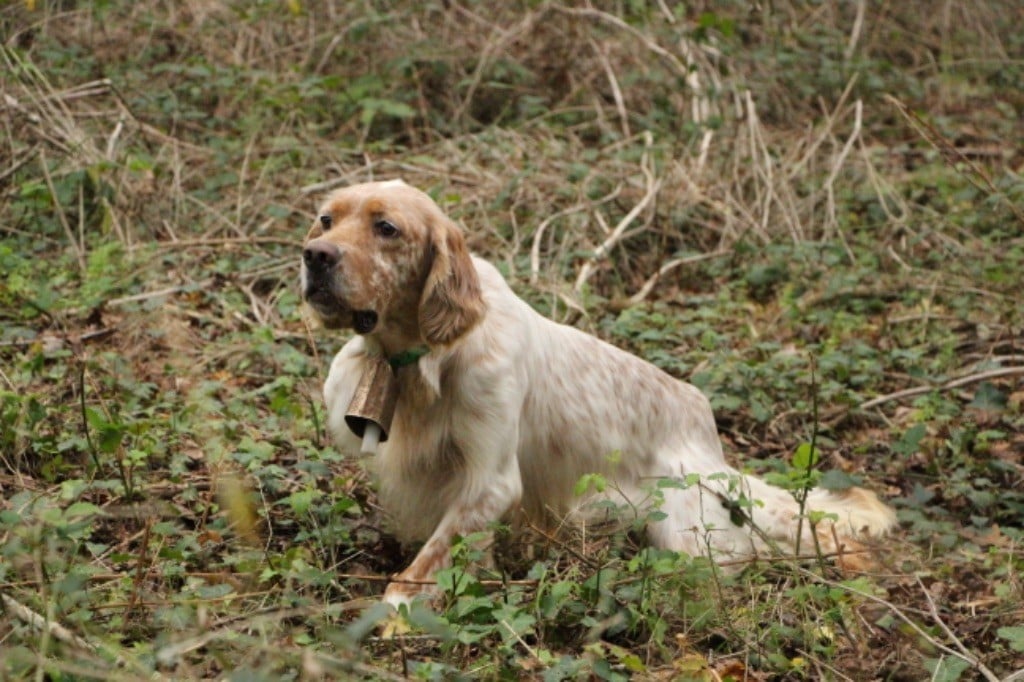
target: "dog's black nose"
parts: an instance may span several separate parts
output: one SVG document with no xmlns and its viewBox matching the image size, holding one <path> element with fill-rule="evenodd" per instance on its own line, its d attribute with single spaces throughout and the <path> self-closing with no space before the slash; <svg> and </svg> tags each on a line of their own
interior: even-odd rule
<svg viewBox="0 0 1024 682">
<path fill-rule="evenodd" d="M 332 269 L 338 262 L 341 258 L 342 253 L 339 247 L 329 242 L 321 240 L 313 240 L 306 245 L 303 252 L 303 259 L 306 266 L 312 270 L 322 271 Z"/>
</svg>

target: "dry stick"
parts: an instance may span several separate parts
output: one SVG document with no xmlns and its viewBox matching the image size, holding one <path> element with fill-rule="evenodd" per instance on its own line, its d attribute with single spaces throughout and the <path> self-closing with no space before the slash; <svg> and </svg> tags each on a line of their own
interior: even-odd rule
<svg viewBox="0 0 1024 682">
<path fill-rule="evenodd" d="M 624 138 L 629 138 L 632 134 L 630 130 L 628 114 L 626 109 L 623 95 L 616 76 L 607 55 L 606 51 L 591 38 L 591 45 L 601 64 L 606 74 L 613 96 L 619 116 Z"/>
<path fill-rule="evenodd" d="M 952 157 L 966 165 L 975 175 L 983 181 L 984 186 L 980 185 L 971 175 L 962 171 L 954 163 L 950 163 L 951 167 L 959 173 L 979 190 L 991 196 L 1001 197 L 1020 223 L 1024 226 L 1024 211 L 997 189 L 988 174 L 968 157 L 931 124 L 924 120 L 899 99 L 887 94 L 883 97 L 896 107 L 904 117 L 917 131 L 923 138 L 945 157 L 949 161 L 953 161 Z"/>
<path fill-rule="evenodd" d="M 596 263 L 606 255 L 622 238 L 626 230 L 639 215 L 643 212 L 656 196 L 664 180 L 655 178 L 648 166 L 650 148 L 653 143 L 652 134 L 644 132 L 645 150 L 641 163 L 641 168 L 647 180 L 647 190 L 644 196 L 616 226 L 605 240 L 594 252 L 591 258 L 583 264 L 573 287 L 574 293 L 578 294 L 591 276 L 596 270 Z"/>
<path fill-rule="evenodd" d="M 8 168 L 0 172 L 0 183 L 2 183 L 9 177 L 16 173 L 21 168 L 30 161 L 33 156 L 35 156 L 39 148 L 38 142 L 30 149 L 23 153 L 21 157 L 13 161 L 12 165 Z"/>
<path fill-rule="evenodd" d="M 436 579 L 408 579 L 399 577 L 379 574 L 355 574 L 341 573 L 336 575 L 337 579 L 356 580 L 377 583 L 398 583 L 416 585 L 437 585 Z M 519 586 L 524 587 L 537 587 L 541 581 L 534 579 L 507 580 L 501 579 L 478 579 L 477 582 L 481 585 L 487 587 Z"/>
<path fill-rule="evenodd" d="M 984 380 L 1009 376 L 1024 375 L 1024 367 L 1006 367 L 982 372 L 955 379 L 938 386 L 925 386 L 906 389 L 874 398 L 861 404 L 859 409 L 868 409 L 890 401 L 896 400 L 937 391 L 946 391 Z"/>
<path fill-rule="evenodd" d="M 368 167 L 360 167 L 355 170 L 338 177 L 307 185 L 301 187 L 299 191 L 303 196 L 324 192 L 349 183 L 352 177 L 362 174 L 369 170 L 371 170 L 378 164 L 371 162 Z"/>
<path fill-rule="evenodd" d="M 257 236 L 246 235 L 239 237 L 205 238 L 185 239 L 177 239 L 160 243 L 161 247 L 170 249 L 200 246 L 216 246 L 272 244 L 289 246 L 299 250 L 303 244 L 300 240 L 281 237 Z"/>
<path fill-rule="evenodd" d="M 524 648 L 534 661 L 538 663 L 545 668 L 547 667 L 540 658 L 536 652 L 503 618 L 498 622 L 506 628 L 511 635 L 518 641 L 520 645 Z"/>
<path fill-rule="evenodd" d="M 864 23 L 866 4 L 865 0 L 857 0 L 856 5 L 856 13 L 848 44 L 844 52 L 844 61 L 850 61 L 854 54 Z"/>
<path fill-rule="evenodd" d="M 642 32 L 619 18 L 606 12 L 592 8 L 573 8 L 556 5 L 552 9 L 562 13 L 596 19 L 612 25 L 628 33 L 641 42 L 651 51 L 665 59 L 677 72 L 682 78 L 687 79 L 690 74 L 690 69 L 674 55 Z"/>
<path fill-rule="evenodd" d="M 932 597 L 918 575 L 915 575 L 915 579 L 925 597 L 929 607 L 929 611 L 935 623 L 944 631 L 947 636 L 960 651 L 964 655 L 965 661 L 973 655 L 940 616 L 936 605 Z M 979 661 L 976 666 L 984 667 Z"/>
<path fill-rule="evenodd" d="M 829 236 L 837 227 L 836 209 L 834 184 L 849 154 L 860 135 L 862 124 L 862 101 L 858 99 L 854 104 L 855 115 L 853 129 L 839 154 L 825 183 L 827 203 Z"/>
<path fill-rule="evenodd" d="M 527 522 L 527 526 L 533 531 L 544 538 L 549 542 L 568 552 L 588 566 L 592 568 L 598 568 L 597 564 L 590 558 L 567 543 L 563 542 L 552 534 L 540 528 L 531 522 Z"/>
<path fill-rule="evenodd" d="M 251 158 L 257 141 L 257 134 L 253 133 L 250 138 L 249 142 L 246 146 L 238 176 L 234 230 L 239 236 L 244 238 L 246 234 L 242 228 L 242 224 L 244 207 L 244 199 L 251 193 L 244 190 Z"/>
<path fill-rule="evenodd" d="M 858 596 L 885 607 L 894 615 L 905 623 L 935 648 L 970 664 L 990 682 L 999 682 L 999 678 L 976 657 L 972 654 L 959 652 L 944 644 L 933 637 L 904 613 L 893 603 L 869 593 L 859 590 L 848 585 L 827 579 L 797 565 L 795 569 L 811 579 Z"/>
<path fill-rule="evenodd" d="M 40 164 L 46 183 L 51 195 L 57 215 L 68 239 L 75 253 L 82 273 L 86 271 L 87 267 L 82 245 L 78 243 L 63 208 L 58 200 L 56 191 L 48 168 L 45 151 L 42 147 L 39 151 L 40 160 Z"/>
<path fill-rule="evenodd" d="M 697 176 L 701 174 L 705 167 L 714 133 L 713 129 L 708 128 L 703 133 L 695 166 Z"/>
<path fill-rule="evenodd" d="M 9 610 L 20 619 L 29 625 L 41 631 L 48 631 L 51 636 L 62 642 L 93 653 L 97 652 L 97 647 L 58 623 L 49 620 L 45 617 L 35 612 L 6 594 L 0 593 L 0 598 L 5 608 Z"/>
<path fill-rule="evenodd" d="M 803 239 L 802 231 L 798 229 L 797 221 L 786 211 L 782 199 L 776 191 L 772 159 L 765 142 L 751 92 L 747 90 L 744 95 L 749 137 L 751 162 L 759 179 L 762 193 L 756 200 L 762 211 L 759 228 L 761 237 L 767 242 L 771 241 L 768 228 L 771 221 L 773 204 L 777 204 L 782 217 L 786 222 L 793 241 L 798 242 Z"/>
<path fill-rule="evenodd" d="M 0 347 L 28 348 L 37 343 L 43 342 L 44 346 L 55 341 L 61 343 L 65 341 L 70 341 L 73 345 L 81 344 L 86 342 L 104 338 L 111 335 L 117 331 L 118 327 L 105 327 L 100 329 L 75 336 L 67 334 L 61 335 L 45 335 L 35 338 L 0 342 Z"/>
<path fill-rule="evenodd" d="M 278 621 L 293 617 L 309 615 L 311 608 L 307 607 L 284 609 L 270 613 L 258 613 L 253 616 L 233 621 L 219 628 L 207 631 L 199 635 L 167 644 L 155 652 L 155 658 L 162 665 L 172 665 L 183 655 L 200 648 L 219 638 L 236 634 L 239 630 L 267 621 Z"/>
<path fill-rule="evenodd" d="M 686 84 L 692 94 L 691 103 L 691 115 L 694 122 L 700 124 L 705 124 L 711 115 L 713 108 L 712 103 L 701 80 L 701 71 L 698 64 L 698 56 L 700 52 L 691 41 L 680 36 L 678 46 L 687 65 Z M 717 90 L 721 90 L 721 83 L 714 69 L 710 67 L 706 69 L 706 74 L 712 82 L 712 86 Z M 706 129 L 705 134 L 710 131 Z"/>
<path fill-rule="evenodd" d="M 452 115 L 453 120 L 460 121 L 469 109 L 477 90 L 482 82 L 485 72 L 491 65 L 496 55 L 522 35 L 527 35 L 532 32 L 534 25 L 548 12 L 547 8 L 542 8 L 538 11 L 529 13 L 517 24 L 507 30 L 495 29 L 483 50 L 468 86 L 466 94 Z"/>
<path fill-rule="evenodd" d="M 804 150 L 801 156 L 793 162 L 788 164 L 784 171 L 787 181 L 792 182 L 794 178 L 804 173 L 808 164 L 826 140 L 831 139 L 836 119 L 844 109 L 846 101 L 858 79 L 859 73 L 854 73 L 847 82 L 842 93 L 830 111 L 822 105 L 822 114 L 824 118 L 823 130 Z"/>
<path fill-rule="evenodd" d="M 397 682 L 403 682 L 409 678 L 354 659 L 343 659 L 332 656 L 308 648 L 303 650 L 303 654 L 312 658 L 317 661 L 341 668 L 344 672 L 352 672 L 356 674 L 362 679 L 378 679 L 391 680 Z"/>
<path fill-rule="evenodd" d="M 692 264 L 698 262 L 730 254 L 731 250 L 719 250 L 713 252 L 678 258 L 674 259 L 663 264 L 655 274 L 648 278 L 640 289 L 628 299 L 629 305 L 635 305 L 643 301 L 651 292 L 660 279 L 668 273 L 679 266 Z"/>
<path fill-rule="evenodd" d="M 565 209 L 556 212 L 544 219 L 535 230 L 531 246 L 530 255 L 531 272 L 530 277 L 530 285 L 536 285 L 539 277 L 540 263 L 540 245 L 544 234 L 548 227 L 556 220 L 565 216 L 604 204 L 616 198 L 621 193 L 621 186 L 618 186 L 610 193 L 590 204 L 580 203 Z"/>
<path fill-rule="evenodd" d="M 879 174 L 871 160 L 870 155 L 863 138 L 857 141 L 867 178 L 873 189 L 879 205 L 889 220 L 900 226 L 905 226 L 908 213 L 905 204 L 896 201 L 894 192 L 886 193 L 882 178 Z M 900 216 L 895 215 L 888 205 L 890 201 L 898 204 L 895 208 L 899 208 Z M 904 264 L 905 269 L 911 269 Z M 902 260 L 895 258 L 902 264 Z"/>
</svg>

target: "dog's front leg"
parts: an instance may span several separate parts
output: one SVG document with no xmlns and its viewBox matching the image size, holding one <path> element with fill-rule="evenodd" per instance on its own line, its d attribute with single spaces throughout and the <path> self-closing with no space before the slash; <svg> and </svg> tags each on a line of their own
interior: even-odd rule
<svg viewBox="0 0 1024 682">
<path fill-rule="evenodd" d="M 423 546 L 410 566 L 394 578 L 385 590 L 384 601 L 396 607 L 409 603 L 420 594 L 433 595 L 437 593 L 434 573 L 450 566 L 452 546 L 456 536 L 464 536 L 487 530 L 492 523 L 499 521 L 508 510 L 518 505 L 522 494 L 522 483 L 513 452 L 503 460 L 501 469 L 487 469 L 464 474 L 460 492 L 448 507 L 436 529 Z"/>
</svg>

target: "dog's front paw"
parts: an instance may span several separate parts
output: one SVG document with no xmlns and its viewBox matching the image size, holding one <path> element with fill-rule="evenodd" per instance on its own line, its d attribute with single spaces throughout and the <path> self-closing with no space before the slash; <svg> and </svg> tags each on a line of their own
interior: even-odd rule
<svg viewBox="0 0 1024 682">
<path fill-rule="evenodd" d="M 381 622 L 377 626 L 379 636 L 383 639 L 391 639 L 409 633 L 412 628 L 407 617 L 408 611 L 403 612 L 398 610 L 392 610 L 390 614 Z"/>
<path fill-rule="evenodd" d="M 378 626 L 379 635 L 383 638 L 393 638 L 408 633 L 412 628 L 409 619 L 410 612 L 414 607 L 414 603 L 422 604 L 428 604 L 437 596 L 433 586 L 400 582 L 389 583 L 384 593 L 382 602 L 390 607 L 390 614 Z"/>
<path fill-rule="evenodd" d="M 437 595 L 437 590 L 435 586 L 405 582 L 391 582 L 384 591 L 383 602 L 388 604 L 398 611 L 404 606 L 408 609 L 415 600 L 421 599 L 427 601 L 433 600 Z"/>
</svg>

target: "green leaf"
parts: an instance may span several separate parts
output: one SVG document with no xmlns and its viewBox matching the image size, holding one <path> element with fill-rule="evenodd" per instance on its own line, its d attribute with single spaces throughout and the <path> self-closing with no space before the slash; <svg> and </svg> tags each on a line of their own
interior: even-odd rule
<svg viewBox="0 0 1024 682">
<path fill-rule="evenodd" d="M 1001 638 L 1007 640 L 1011 649 L 1020 652 L 1024 652 L 1024 626 L 1008 626 L 997 629 L 997 635 Z"/>
<path fill-rule="evenodd" d="M 83 517 L 99 515 L 103 513 L 101 508 L 94 504 L 86 502 L 76 502 L 68 507 L 64 514 L 66 518 Z"/>
<path fill-rule="evenodd" d="M 1007 403 L 1007 397 L 1002 391 L 990 382 L 984 382 L 979 385 L 969 406 L 976 409 L 994 411 L 1002 411 L 1005 407 Z"/>
<path fill-rule="evenodd" d="M 899 441 L 893 444 L 893 450 L 898 454 L 908 457 L 915 454 L 918 450 L 919 444 L 926 434 L 926 426 L 923 424 L 916 424 L 906 431 Z"/>
<path fill-rule="evenodd" d="M 794 453 L 792 462 L 795 468 L 807 470 L 816 465 L 819 460 L 819 454 L 816 448 L 812 447 L 811 443 L 801 443 Z"/>
<path fill-rule="evenodd" d="M 315 500 L 322 496 L 321 491 L 311 488 L 304 490 L 295 492 L 283 499 L 282 502 L 289 505 L 295 514 L 300 515 L 305 514 Z"/>
<path fill-rule="evenodd" d="M 605 491 L 607 484 L 606 479 L 599 474 L 584 474 L 577 482 L 574 488 L 574 495 L 578 497 L 584 495 L 592 490 L 599 493 Z"/>
<path fill-rule="evenodd" d="M 859 483 L 847 473 L 840 470 L 833 469 L 823 473 L 818 483 L 819 487 L 829 490 L 838 491 L 847 490 L 855 486 Z"/>
<path fill-rule="evenodd" d="M 925 666 L 932 674 L 930 679 L 934 682 L 956 682 L 966 670 L 971 667 L 970 663 L 961 658 L 953 657 L 945 657 L 937 659 L 925 659 Z"/>
</svg>

